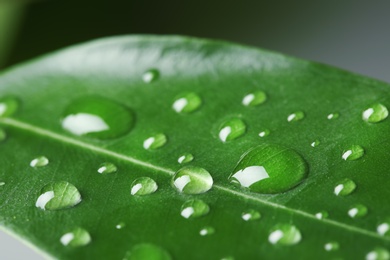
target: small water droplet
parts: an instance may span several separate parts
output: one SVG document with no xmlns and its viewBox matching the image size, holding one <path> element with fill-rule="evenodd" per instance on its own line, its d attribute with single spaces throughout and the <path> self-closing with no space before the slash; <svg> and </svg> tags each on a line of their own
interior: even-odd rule
<svg viewBox="0 0 390 260">
<path fill-rule="evenodd" d="M 292 245 L 296 244 L 300 242 L 302 238 L 302 236 L 299 229 L 293 225 L 289 224 L 279 224 L 274 227 L 271 231 L 269 236 L 268 239 L 271 244 L 280 245 Z"/>
<path fill-rule="evenodd" d="M 0 99 L 0 117 L 7 117 L 15 113 L 19 107 L 19 102 L 16 98 L 12 97 L 5 97 Z"/>
<path fill-rule="evenodd" d="M 264 103 L 267 99 L 265 92 L 261 91 L 255 91 L 255 92 L 248 94 L 243 98 L 242 103 L 245 106 L 257 106 Z"/>
<path fill-rule="evenodd" d="M 0 186 L 4 186 L 6 183 L 4 182 L 0 182 Z"/>
<path fill-rule="evenodd" d="M 205 215 L 208 214 L 208 213 L 210 209 L 208 205 L 203 201 L 201 200 L 196 199 L 187 201 L 182 205 L 181 210 L 181 216 L 182 216 L 187 219 L 192 218 L 197 218 Z"/>
<path fill-rule="evenodd" d="M 366 215 L 368 211 L 367 207 L 361 204 L 356 204 L 358 205 L 355 205 L 349 209 L 348 214 L 351 218 L 357 218 L 364 217 Z"/>
<path fill-rule="evenodd" d="M 115 164 L 108 162 L 104 162 L 106 163 L 102 163 L 99 167 L 97 171 L 98 173 L 103 174 L 108 174 L 117 172 L 117 168 Z"/>
<path fill-rule="evenodd" d="M 202 236 L 206 236 L 211 235 L 215 233 L 215 229 L 212 227 L 208 226 L 203 228 L 202 228 L 199 233 Z"/>
<path fill-rule="evenodd" d="M 60 242 L 65 246 L 78 247 L 84 246 L 90 243 L 91 239 L 89 232 L 82 228 L 77 228 L 73 230 L 72 231 L 65 234 L 60 238 Z"/>
<path fill-rule="evenodd" d="M 390 237 L 390 219 L 388 220 L 387 220 L 381 223 L 377 226 L 377 233 L 382 236 Z"/>
<path fill-rule="evenodd" d="M 0 142 L 3 142 L 7 137 L 7 135 L 4 129 L 0 128 Z"/>
<path fill-rule="evenodd" d="M 160 247 L 153 244 L 136 244 L 131 250 L 127 252 L 123 259 L 124 260 L 170 260 L 172 259 L 170 255 L 167 251 Z"/>
<path fill-rule="evenodd" d="M 241 136 L 246 132 L 246 125 L 241 119 L 235 118 L 231 119 L 224 122 L 219 129 L 219 139 L 223 142 L 230 141 L 236 139 Z"/>
<path fill-rule="evenodd" d="M 158 148 L 162 147 L 167 143 L 167 139 L 166 135 L 160 133 L 146 139 L 143 144 L 144 149 L 149 150 L 154 150 Z"/>
<path fill-rule="evenodd" d="M 192 166 L 182 167 L 179 171 L 177 171 L 173 177 L 173 184 L 179 192 L 187 194 L 198 194 L 206 192 L 211 189 L 213 183 L 213 179 L 208 171 L 202 168 Z"/>
<path fill-rule="evenodd" d="M 49 161 L 47 157 L 43 156 L 39 156 L 35 158 L 30 162 L 30 166 L 33 167 L 41 167 L 45 166 L 49 164 Z"/>
<path fill-rule="evenodd" d="M 351 161 L 352 160 L 356 160 L 360 158 L 364 155 L 364 150 L 361 146 L 357 145 L 352 145 L 352 146 L 348 148 L 348 149 L 344 151 L 342 155 L 342 159 L 345 160 Z"/>
<path fill-rule="evenodd" d="M 295 112 L 291 114 L 287 117 L 287 121 L 290 122 L 300 121 L 300 120 L 304 119 L 305 115 L 304 112 L 300 111 L 296 111 L 298 112 Z"/>
<path fill-rule="evenodd" d="M 251 149 L 243 155 L 229 178 L 231 182 L 240 184 L 242 187 L 246 187 L 255 192 L 269 194 L 284 192 L 296 186 L 306 178 L 307 174 L 307 165 L 303 158 L 293 150 L 282 146 L 269 144 L 264 144 Z"/>
<path fill-rule="evenodd" d="M 77 188 L 73 185 L 68 182 L 64 181 L 52 183 L 46 185 L 41 189 L 40 194 L 36 202 L 35 206 L 44 210 L 56 210 L 69 208 L 74 206 L 80 203 L 82 199 L 80 194 Z"/>
<path fill-rule="evenodd" d="M 264 137 L 269 135 L 270 133 L 271 132 L 267 129 L 264 130 L 259 133 L 260 138 L 261 137 Z"/>
<path fill-rule="evenodd" d="M 176 98 L 172 106 L 173 109 L 178 113 L 190 113 L 196 110 L 201 106 L 202 102 L 201 98 L 195 93 L 190 92 L 192 93 L 186 93 L 181 95 Z"/>
<path fill-rule="evenodd" d="M 122 229 L 127 225 L 123 222 L 121 222 L 116 225 L 116 229 Z"/>
<path fill-rule="evenodd" d="M 145 72 L 144 73 L 142 77 L 143 81 L 146 83 L 151 83 L 157 80 L 158 79 L 160 74 L 158 70 L 156 69 L 150 69 Z"/>
<path fill-rule="evenodd" d="M 321 211 L 317 213 L 316 212 L 315 217 L 318 219 L 324 219 L 328 218 L 329 215 L 327 211 Z"/>
<path fill-rule="evenodd" d="M 71 133 L 78 136 L 86 136 L 99 139 L 110 139 L 122 136 L 129 132 L 133 127 L 135 119 L 133 114 L 127 107 L 104 98 L 98 97 L 86 97 L 77 100 L 70 104 L 66 110 L 62 122 L 62 127 Z"/>
<path fill-rule="evenodd" d="M 377 123 L 382 121 L 388 117 L 388 108 L 383 105 L 379 103 L 377 103 L 370 106 L 370 107 L 363 111 L 362 115 L 362 119 L 367 122 L 372 123 Z"/>
<path fill-rule="evenodd" d="M 313 147 L 317 147 L 320 143 L 320 141 L 319 140 L 315 140 L 315 141 L 311 143 L 312 148 Z"/>
<path fill-rule="evenodd" d="M 366 255 L 366 260 L 388 260 L 390 259 L 390 255 L 389 251 L 384 248 L 378 247 L 371 251 Z"/>
<path fill-rule="evenodd" d="M 148 177 L 140 177 L 133 181 L 131 191 L 131 195 L 146 195 L 154 193 L 156 190 L 157 192 L 158 187 L 157 183 L 152 179 Z"/>
<path fill-rule="evenodd" d="M 351 194 L 356 188 L 356 183 L 353 181 L 349 179 L 345 179 L 337 183 L 334 189 L 334 194 L 338 196 L 345 196 Z"/>
<path fill-rule="evenodd" d="M 261 218 L 261 214 L 257 211 L 251 209 L 251 210 L 246 211 L 242 213 L 242 219 L 246 221 L 250 221 L 257 220 Z"/>
<path fill-rule="evenodd" d="M 178 158 L 178 163 L 181 164 L 189 163 L 189 162 L 193 161 L 194 157 L 193 155 L 189 153 L 186 153 L 184 154 Z"/>
<path fill-rule="evenodd" d="M 339 118 L 339 113 L 332 113 L 328 115 L 327 118 L 329 120 L 331 120 Z"/>
<path fill-rule="evenodd" d="M 338 250 L 340 246 L 339 247 L 339 243 L 332 241 L 333 242 L 329 242 L 324 245 L 324 249 L 327 251 L 336 251 Z"/>
</svg>

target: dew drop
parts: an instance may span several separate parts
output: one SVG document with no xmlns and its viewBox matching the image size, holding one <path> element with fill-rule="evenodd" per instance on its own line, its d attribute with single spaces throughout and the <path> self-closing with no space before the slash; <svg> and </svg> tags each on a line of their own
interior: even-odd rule
<svg viewBox="0 0 390 260">
<path fill-rule="evenodd" d="M 6 183 L 4 182 L 0 182 L 0 186 L 4 186 Z"/>
<path fill-rule="evenodd" d="M 182 205 L 181 210 L 181 216 L 187 219 L 193 218 L 197 218 L 205 215 L 209 213 L 210 208 L 209 207 L 204 201 L 196 199 L 191 200 L 187 201 Z"/>
<path fill-rule="evenodd" d="M 158 70 L 156 69 L 150 69 L 145 72 L 144 73 L 142 76 L 143 81 L 146 83 L 151 83 L 157 80 L 158 79 L 160 74 Z"/>
<path fill-rule="evenodd" d="M 7 137 L 7 135 L 4 129 L 0 128 L 0 142 L 6 141 L 5 140 Z"/>
<path fill-rule="evenodd" d="M 370 107 L 363 111 L 362 115 L 362 119 L 367 122 L 372 123 L 377 123 L 382 121 L 388 117 L 388 108 L 383 105 L 379 103 L 377 103 L 370 106 Z"/>
<path fill-rule="evenodd" d="M 60 242 L 65 246 L 75 247 L 79 247 L 87 245 L 91 242 L 91 238 L 89 232 L 82 228 L 77 228 L 73 230 L 72 231 L 65 234 L 60 238 Z"/>
<path fill-rule="evenodd" d="M 265 92 L 261 91 L 255 91 L 255 92 L 248 94 L 243 98 L 242 103 L 245 106 L 257 106 L 264 103 L 267 99 Z"/>
<path fill-rule="evenodd" d="M 158 187 L 157 183 L 152 179 L 148 177 L 140 177 L 133 181 L 132 185 L 131 186 L 131 195 L 146 195 L 154 193 L 156 190 L 157 192 Z"/>
<path fill-rule="evenodd" d="M 136 244 L 131 250 L 127 252 L 123 260 L 170 260 L 172 259 L 170 255 L 167 251 L 160 247 L 153 244 Z"/>
<path fill-rule="evenodd" d="M 154 150 L 164 146 L 167 142 L 167 138 L 165 134 L 160 133 L 146 139 L 143 144 L 144 149 L 149 150 Z"/>
<path fill-rule="evenodd" d="M 389 251 L 384 248 L 378 247 L 371 251 L 366 255 L 366 260 L 388 260 L 390 259 L 390 255 Z"/>
<path fill-rule="evenodd" d="M 364 150 L 361 146 L 357 145 L 352 145 L 352 146 L 348 148 L 348 149 L 344 151 L 342 155 L 342 159 L 345 160 L 351 161 L 352 160 L 356 160 L 360 158 L 364 155 Z"/>
<path fill-rule="evenodd" d="M 316 140 L 312 142 L 311 145 L 313 148 L 318 146 L 320 143 L 320 141 L 318 140 Z"/>
<path fill-rule="evenodd" d="M 19 107 L 19 102 L 16 98 L 12 97 L 5 97 L 0 99 L 0 117 L 7 117 L 15 113 Z"/>
<path fill-rule="evenodd" d="M 390 237 L 390 219 L 388 220 L 387 220 L 383 222 L 377 226 L 377 233 L 382 236 Z"/>
<path fill-rule="evenodd" d="M 329 215 L 327 211 L 321 211 L 317 213 L 316 212 L 315 217 L 318 219 L 324 219 L 328 218 Z"/>
<path fill-rule="evenodd" d="M 117 168 L 115 164 L 108 162 L 104 162 L 106 163 L 102 163 L 99 167 L 97 171 L 98 173 L 103 174 L 108 174 L 117 172 Z"/>
<path fill-rule="evenodd" d="M 118 223 L 115 227 L 117 228 L 115 229 L 122 229 L 127 225 L 123 222 Z"/>
<path fill-rule="evenodd" d="M 338 196 L 345 196 L 351 194 L 356 188 L 356 183 L 353 181 L 349 179 L 345 179 L 337 183 L 334 189 L 334 194 Z"/>
<path fill-rule="evenodd" d="M 262 131 L 258 134 L 260 137 L 265 137 L 269 135 L 270 133 L 271 132 L 267 129 L 266 129 Z"/>
<path fill-rule="evenodd" d="M 300 121 L 300 120 L 304 119 L 305 115 L 304 112 L 300 111 L 296 111 L 298 112 L 295 112 L 291 114 L 287 117 L 287 121 L 290 122 Z"/>
<path fill-rule="evenodd" d="M 243 155 L 229 178 L 231 182 L 240 184 L 243 187 L 249 188 L 251 191 L 266 194 L 272 194 L 284 192 L 296 186 L 306 178 L 307 174 L 307 166 L 305 161 L 298 153 L 291 149 L 282 146 L 270 144 L 264 144 L 251 149 Z"/>
<path fill-rule="evenodd" d="M 367 207 L 361 204 L 356 204 L 358 205 L 355 205 L 349 209 L 348 214 L 351 218 L 359 218 L 363 217 L 367 214 L 368 210 Z"/>
<path fill-rule="evenodd" d="M 178 158 L 178 163 L 181 164 L 189 163 L 189 162 L 193 161 L 194 157 L 193 155 L 189 153 L 186 153 L 184 154 Z"/>
<path fill-rule="evenodd" d="M 242 213 L 242 219 L 245 221 L 252 221 L 257 220 L 261 218 L 261 214 L 257 211 L 251 209 L 251 210 L 246 211 Z"/>
<path fill-rule="evenodd" d="M 79 99 L 70 104 L 65 111 L 62 121 L 62 127 L 71 133 L 78 136 L 86 136 L 98 139 L 110 139 L 122 136 L 129 132 L 133 127 L 135 119 L 133 113 L 126 107 L 107 99 L 99 97 L 84 97 L 86 98 Z"/>
<path fill-rule="evenodd" d="M 184 167 L 177 171 L 173 177 L 173 184 L 176 189 L 180 192 L 187 194 L 198 194 L 206 192 L 211 189 L 213 183 L 213 179 L 209 172 L 203 168 L 191 166 L 186 166 L 188 167 Z"/>
<path fill-rule="evenodd" d="M 236 118 L 225 121 L 225 122 L 220 126 L 218 135 L 220 140 L 223 142 L 230 141 L 236 139 L 241 136 L 246 132 L 246 124 L 240 119 Z"/>
<path fill-rule="evenodd" d="M 200 106 L 201 106 L 202 102 L 201 98 L 195 93 L 190 92 L 192 93 L 186 93 L 181 95 L 176 98 L 172 106 L 173 109 L 178 113 L 190 113 L 197 110 Z"/>
<path fill-rule="evenodd" d="M 324 249 L 327 251 L 336 251 L 338 250 L 340 246 L 339 247 L 339 243 L 335 242 L 329 242 L 324 245 Z"/>
<path fill-rule="evenodd" d="M 68 182 L 64 181 L 59 181 L 61 182 L 57 182 L 45 185 L 40 191 L 40 195 L 37 200 L 35 206 L 41 209 L 46 210 L 57 210 L 69 208 L 74 206 L 80 203 L 82 199 L 80 194 L 77 188 L 72 184 Z"/>
<path fill-rule="evenodd" d="M 279 224 L 274 227 L 271 231 L 269 236 L 268 239 L 271 244 L 280 245 L 294 245 L 300 242 L 302 238 L 301 234 L 298 228 L 293 225 L 287 224 Z"/>
<path fill-rule="evenodd" d="M 215 229 L 212 227 L 208 226 L 203 228 L 202 228 L 199 233 L 202 236 L 206 236 L 211 235 L 215 233 Z"/>
<path fill-rule="evenodd" d="M 47 157 L 43 156 L 39 156 L 35 158 L 30 162 L 30 166 L 33 167 L 41 167 L 45 166 L 49 164 L 49 161 Z"/>
<path fill-rule="evenodd" d="M 332 113 L 328 115 L 327 118 L 329 120 L 333 120 L 339 118 L 339 113 Z"/>
</svg>

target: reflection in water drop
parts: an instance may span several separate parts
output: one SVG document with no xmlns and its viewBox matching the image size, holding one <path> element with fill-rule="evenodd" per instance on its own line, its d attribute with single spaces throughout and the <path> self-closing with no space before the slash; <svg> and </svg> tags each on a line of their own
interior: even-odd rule
<svg viewBox="0 0 390 260">
<path fill-rule="evenodd" d="M 338 196 L 345 196 L 350 194 L 356 189 L 356 185 L 355 182 L 349 179 L 345 179 L 337 183 L 334 189 L 334 194 Z"/>
<path fill-rule="evenodd" d="M 48 165 L 49 161 L 47 157 L 43 156 L 38 156 L 40 157 L 37 157 L 30 162 L 30 166 L 33 167 L 42 167 Z"/>
<path fill-rule="evenodd" d="M 371 251 L 366 255 L 366 260 L 388 260 L 390 259 L 390 255 L 389 251 L 384 248 L 378 247 Z"/>
<path fill-rule="evenodd" d="M 73 185 L 68 182 L 64 181 L 60 181 L 46 185 L 41 189 L 40 195 L 37 200 L 35 206 L 44 210 L 56 210 L 68 208 L 72 207 L 76 205 L 82 201 L 81 196 L 77 188 Z"/>
<path fill-rule="evenodd" d="M 218 135 L 220 140 L 223 142 L 234 140 L 243 135 L 246 131 L 246 124 L 240 119 L 236 118 L 225 121 L 221 126 L 220 126 Z"/>
<path fill-rule="evenodd" d="M 106 163 L 102 163 L 99 167 L 97 171 L 98 171 L 98 173 L 102 174 L 106 174 L 113 173 L 117 172 L 117 167 L 113 163 L 105 162 Z"/>
<path fill-rule="evenodd" d="M 172 259 L 170 255 L 167 251 L 160 247 L 153 244 L 139 244 L 134 246 L 131 250 L 127 252 L 123 259 L 124 260 L 170 260 Z"/>
<path fill-rule="evenodd" d="M 255 92 L 248 94 L 243 98 L 242 103 L 245 106 L 257 106 L 264 103 L 265 102 L 267 98 L 266 94 L 262 91 L 255 91 Z"/>
<path fill-rule="evenodd" d="M 362 119 L 367 122 L 372 123 L 377 123 L 382 121 L 388 117 L 388 112 L 387 107 L 379 103 L 375 103 L 377 104 L 374 104 L 362 112 Z"/>
<path fill-rule="evenodd" d="M 206 192 L 211 189 L 213 184 L 213 180 L 209 172 L 205 169 L 198 167 L 189 166 L 182 168 L 178 171 L 177 171 L 173 177 L 173 184 L 176 189 L 180 192 L 187 194 L 198 194 Z"/>
<path fill-rule="evenodd" d="M 298 111 L 296 112 L 291 114 L 287 117 L 287 121 L 290 122 L 300 121 L 300 120 L 304 119 L 305 115 L 304 112 L 300 111 Z"/>
<path fill-rule="evenodd" d="M 249 188 L 252 191 L 260 193 L 271 194 L 284 192 L 296 186 L 306 178 L 307 174 L 307 165 L 303 158 L 293 150 L 282 146 L 269 144 L 265 144 L 256 147 L 250 150 L 243 155 L 229 178 L 231 182 L 240 184 L 243 187 Z"/>
<path fill-rule="evenodd" d="M 202 200 L 194 199 L 195 200 L 190 200 L 185 202 L 182 206 L 181 211 L 181 216 L 182 216 L 187 219 L 192 218 L 197 218 L 205 215 L 208 214 L 208 213 L 210 209 L 208 205 L 203 201 Z"/>
<path fill-rule="evenodd" d="M 186 93 L 177 97 L 172 106 L 173 109 L 178 113 L 190 113 L 196 110 L 201 106 L 202 102 L 201 98 L 195 93 Z"/>
<path fill-rule="evenodd" d="M 149 150 L 154 150 L 163 146 L 167 143 L 167 139 L 166 135 L 160 133 L 146 139 L 143 144 L 144 149 Z"/>
<path fill-rule="evenodd" d="M 364 150 L 361 146 L 357 145 L 352 145 L 352 146 L 343 152 L 342 159 L 344 160 L 348 160 L 348 161 L 352 160 L 356 160 L 360 158 L 364 155 Z"/>
<path fill-rule="evenodd" d="M 364 217 L 366 215 L 368 211 L 367 207 L 361 204 L 356 204 L 358 205 L 355 205 L 349 209 L 348 214 L 351 218 L 357 218 Z"/>
<path fill-rule="evenodd" d="M 247 211 L 242 213 L 242 219 L 246 221 L 250 221 L 257 220 L 261 218 L 261 214 L 257 211 L 253 210 L 249 210 Z"/>
<path fill-rule="evenodd" d="M 206 236 L 211 235 L 215 233 L 215 229 L 212 227 L 208 226 L 203 228 L 202 228 L 199 233 L 202 236 Z"/>
<path fill-rule="evenodd" d="M 84 246 L 90 243 L 91 239 L 90 234 L 85 229 L 79 228 L 77 228 L 72 231 L 65 234 L 60 238 L 60 242 L 65 246 L 77 247 Z"/>
<path fill-rule="evenodd" d="M 160 74 L 158 70 L 156 69 L 151 69 L 147 70 L 143 75 L 142 78 L 145 83 L 151 83 L 158 79 Z"/>
<path fill-rule="evenodd" d="M 152 179 L 148 177 L 140 177 L 133 181 L 131 191 L 131 195 L 146 195 L 154 193 L 156 190 L 157 192 L 158 187 L 157 183 Z"/>
<path fill-rule="evenodd" d="M 274 227 L 271 231 L 269 236 L 268 239 L 271 244 L 280 245 L 292 245 L 296 244 L 300 242 L 302 238 L 302 236 L 298 228 L 297 229 L 294 225 L 286 224 L 279 224 Z"/>
<path fill-rule="evenodd" d="M 339 243 L 335 242 L 329 242 L 324 245 L 324 249 L 327 251 L 336 251 L 338 250 L 340 246 L 339 247 Z"/>
<path fill-rule="evenodd" d="M 193 155 L 189 153 L 186 153 L 184 154 L 178 158 L 178 163 L 181 164 L 189 163 L 189 162 L 193 161 L 194 157 Z"/>
</svg>

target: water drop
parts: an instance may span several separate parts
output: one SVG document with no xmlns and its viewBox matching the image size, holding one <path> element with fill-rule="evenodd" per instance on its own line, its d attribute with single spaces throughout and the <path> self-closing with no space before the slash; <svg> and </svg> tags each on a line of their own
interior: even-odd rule
<svg viewBox="0 0 390 260">
<path fill-rule="evenodd" d="M 317 147 L 320 143 L 320 141 L 319 140 L 315 140 L 315 141 L 311 143 L 312 148 L 313 147 Z"/>
<path fill-rule="evenodd" d="M 72 231 L 65 234 L 60 238 L 60 242 L 65 246 L 78 247 L 84 246 L 90 243 L 91 239 L 89 232 L 82 228 L 77 228 L 73 230 Z"/>
<path fill-rule="evenodd" d="M 156 190 L 157 192 L 158 187 L 157 183 L 152 179 L 148 177 L 140 177 L 133 181 L 131 191 L 131 195 L 146 195 L 154 193 Z"/>
<path fill-rule="evenodd" d="M 178 163 L 181 164 L 189 163 L 189 162 L 193 161 L 194 157 L 193 155 L 189 153 L 186 153 L 184 154 L 178 158 Z"/>
<path fill-rule="evenodd" d="M 300 111 L 298 111 L 296 112 L 291 114 L 287 117 L 287 121 L 290 122 L 300 121 L 300 120 L 304 119 L 305 115 L 304 112 Z"/>
<path fill-rule="evenodd" d="M 40 157 L 37 157 L 30 162 L 30 166 L 33 167 L 41 167 L 45 166 L 49 164 L 49 161 L 47 157 L 43 156 L 38 156 Z"/>
<path fill-rule="evenodd" d="M 134 246 L 131 250 L 127 252 L 123 260 L 170 260 L 172 259 L 170 255 L 167 251 L 160 247 L 153 244 L 148 244 L 144 243 L 146 244 L 138 244 Z"/>
<path fill-rule="evenodd" d="M 257 211 L 251 209 L 251 210 L 246 211 L 242 213 L 242 219 L 246 221 L 250 221 L 257 220 L 261 218 L 261 214 Z"/>
<path fill-rule="evenodd" d="M 390 219 L 388 220 L 387 220 L 383 222 L 377 226 L 377 233 L 382 236 L 390 237 Z"/>
<path fill-rule="evenodd" d="M 213 184 L 213 179 L 208 171 L 202 168 L 198 167 L 191 166 L 187 166 L 177 171 L 173 177 L 173 184 L 176 189 L 180 192 L 187 194 L 198 194 L 206 192 L 210 190 Z"/>
<path fill-rule="evenodd" d="M 167 139 L 166 135 L 160 133 L 146 139 L 143 144 L 144 149 L 149 150 L 154 150 L 163 146 L 167 143 Z"/>
<path fill-rule="evenodd" d="M 77 188 L 73 185 L 68 182 L 64 181 L 59 181 L 61 182 L 57 182 L 45 185 L 40 191 L 40 195 L 37 200 L 35 206 L 44 210 L 56 210 L 69 208 L 74 206 L 81 202 L 82 198 Z"/>
<path fill-rule="evenodd" d="M 388 260 L 390 259 L 390 255 L 389 251 L 384 248 L 378 247 L 371 251 L 366 255 L 366 260 Z"/>
<path fill-rule="evenodd" d="M 124 135 L 132 129 L 135 119 L 133 114 L 129 109 L 124 106 L 107 99 L 99 97 L 88 97 L 79 99 L 70 104 L 66 110 L 62 122 L 62 127 L 71 133 L 78 136 L 86 136 L 99 139 L 107 139 L 116 138 Z"/>
<path fill-rule="evenodd" d="M 247 95 L 243 98 L 242 103 L 245 106 L 257 106 L 264 103 L 266 101 L 267 97 L 264 91 L 256 91 Z"/>
<path fill-rule="evenodd" d="M 15 113 L 19 107 L 19 102 L 16 98 L 12 97 L 5 97 L 0 99 L 0 117 L 7 117 Z"/>
<path fill-rule="evenodd" d="M 327 211 L 321 211 L 317 213 L 316 212 L 315 217 L 318 219 L 324 219 L 328 218 L 329 215 Z"/>
<path fill-rule="evenodd" d="M 190 113 L 196 110 L 201 106 L 202 102 L 201 98 L 195 93 L 190 92 L 192 93 L 186 93 L 181 95 L 176 98 L 172 106 L 173 109 L 178 113 Z"/>
<path fill-rule="evenodd" d="M 241 119 L 235 118 L 233 119 L 228 120 L 221 125 L 219 129 L 219 139 L 223 142 L 230 141 L 236 139 L 241 136 L 246 132 L 246 125 Z"/>
<path fill-rule="evenodd" d="M 339 118 L 339 113 L 332 113 L 328 115 L 327 118 L 329 120 L 331 120 Z"/>
<path fill-rule="evenodd" d="M 379 103 L 377 103 L 370 106 L 370 107 L 363 111 L 362 115 L 362 119 L 367 122 L 372 123 L 377 123 L 382 121 L 388 117 L 388 112 L 387 107 Z"/>
<path fill-rule="evenodd" d="M 121 229 L 125 227 L 127 225 L 123 222 L 118 223 L 115 227 L 117 228 L 115 229 Z"/>
<path fill-rule="evenodd" d="M 208 226 L 203 228 L 202 228 L 199 233 L 202 236 L 206 236 L 211 235 L 215 233 L 215 229 L 212 227 Z"/>
<path fill-rule="evenodd" d="M 367 207 L 361 204 L 356 204 L 358 205 L 355 205 L 349 209 L 348 214 L 351 218 L 357 218 L 364 217 L 366 215 L 368 211 Z"/>
<path fill-rule="evenodd" d="M 296 244 L 300 242 L 302 238 L 301 234 L 298 228 L 293 225 L 287 224 L 281 224 L 277 225 L 272 229 L 268 239 L 271 244 L 280 245 L 292 245 Z"/>
<path fill-rule="evenodd" d="M 337 183 L 334 189 L 334 191 L 335 195 L 340 196 L 345 196 L 351 194 L 356 188 L 356 183 L 353 181 L 349 179 L 345 179 Z"/>
<path fill-rule="evenodd" d="M 361 146 L 357 145 L 353 145 L 343 152 L 342 157 L 343 160 L 348 160 L 348 161 L 352 160 L 356 160 L 360 158 L 364 155 L 364 150 Z"/>
<path fill-rule="evenodd" d="M 336 251 L 338 250 L 340 246 L 339 247 L 339 243 L 335 242 L 329 242 L 324 245 L 324 249 L 327 251 Z"/>
<path fill-rule="evenodd" d="M 102 163 L 99 167 L 97 171 L 99 172 L 97 173 L 104 174 L 108 174 L 117 172 L 117 167 L 113 163 L 105 162 L 106 163 Z"/>
<path fill-rule="evenodd" d="M 143 81 L 146 83 L 151 83 L 157 80 L 158 79 L 160 74 L 158 70 L 156 69 L 150 69 L 145 72 L 144 73 L 142 77 Z"/>
<path fill-rule="evenodd" d="M 259 133 L 260 138 L 261 137 L 264 137 L 269 135 L 270 133 L 271 132 L 267 129 L 264 130 Z"/>
<path fill-rule="evenodd" d="M 5 184 L 5 182 L 0 182 L 0 186 L 4 186 Z"/>
<path fill-rule="evenodd" d="M 7 137 L 7 135 L 4 129 L 0 128 L 0 142 L 4 141 Z"/>
<path fill-rule="evenodd" d="M 187 219 L 192 218 L 197 218 L 205 215 L 208 214 L 208 213 L 210 209 L 209 207 L 204 201 L 196 199 L 191 200 L 187 201 L 182 205 L 181 210 L 181 216 L 182 216 Z"/>
<path fill-rule="evenodd" d="M 269 194 L 284 192 L 296 186 L 306 178 L 307 174 L 307 166 L 305 161 L 298 153 L 291 149 L 282 146 L 270 144 L 265 144 L 256 147 L 250 150 L 243 155 L 229 178 L 231 182 L 238 183 L 243 187 L 247 187 L 252 191 L 260 193 Z"/>
</svg>

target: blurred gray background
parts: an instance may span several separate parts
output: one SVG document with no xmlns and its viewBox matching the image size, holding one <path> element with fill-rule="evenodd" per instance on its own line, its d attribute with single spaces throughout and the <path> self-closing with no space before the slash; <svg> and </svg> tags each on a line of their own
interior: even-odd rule
<svg viewBox="0 0 390 260">
<path fill-rule="evenodd" d="M 302 58 L 332 65 L 384 81 L 390 82 L 390 1 L 345 0 L 311 1 L 228 1 L 214 0 L 182 1 L 172 0 L 160 1 L 122 0 L 58 0 L 34 1 L 26 5 L 19 0 L 0 0 L 0 54 L 5 53 L 0 59 L 0 67 L 5 68 L 48 52 L 73 44 L 96 38 L 121 34 L 176 34 L 225 40 L 263 48 Z M 1 259 L 41 259 L 43 258 L 4 233 L 0 233 L 0 249 L 2 253 Z M 4 27 L 6 19 L 14 31 Z"/>
</svg>

